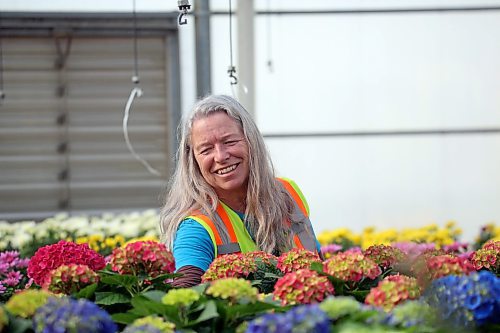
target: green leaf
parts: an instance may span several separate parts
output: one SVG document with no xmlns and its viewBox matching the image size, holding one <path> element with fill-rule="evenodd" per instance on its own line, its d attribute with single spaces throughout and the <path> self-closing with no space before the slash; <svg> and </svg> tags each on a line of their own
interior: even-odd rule
<svg viewBox="0 0 500 333">
<path fill-rule="evenodd" d="M 314 271 L 317 271 L 319 273 L 324 273 L 323 270 L 323 264 L 319 262 L 315 262 L 311 263 L 310 269 Z"/>
<path fill-rule="evenodd" d="M 128 313 L 116 313 L 112 315 L 111 316 L 114 322 L 122 324 L 129 324 L 135 321 L 136 319 L 141 318 L 141 316 L 136 314 L 127 312 Z"/>
<path fill-rule="evenodd" d="M 167 274 L 163 274 L 151 279 L 152 278 L 148 278 L 149 280 L 153 282 L 166 280 L 167 279 L 174 279 L 174 278 L 182 276 L 182 274 L 176 273 L 165 273 Z"/>
<path fill-rule="evenodd" d="M 96 304 L 105 305 L 122 304 L 126 303 L 130 303 L 130 297 L 126 295 L 118 293 L 112 292 L 96 292 L 95 294 L 96 298 L 95 302 Z"/>
<path fill-rule="evenodd" d="M 137 277 L 132 275 L 108 275 L 110 276 L 105 276 L 101 278 L 101 282 L 104 284 L 113 285 L 124 286 L 122 287 L 128 288 L 139 283 L 137 282 L 139 281 Z"/>
<path fill-rule="evenodd" d="M 134 308 L 134 313 L 139 313 L 145 316 L 156 314 L 159 315 L 165 312 L 166 305 L 148 298 L 145 296 L 140 294 L 133 297 L 131 303 Z"/>
<path fill-rule="evenodd" d="M 154 290 L 150 290 L 152 291 L 147 291 L 140 294 L 151 300 L 161 303 L 162 301 L 163 295 L 164 297 L 166 293 L 162 291 Z"/>
<path fill-rule="evenodd" d="M 269 310 L 278 308 L 279 306 L 270 303 L 260 302 L 255 302 L 257 303 L 239 304 L 227 306 L 226 310 L 227 320 L 233 321 L 238 319 L 242 319 L 248 316 L 254 316 L 261 313 Z"/>
<path fill-rule="evenodd" d="M 13 333 L 19 333 L 32 332 L 32 328 L 33 324 L 32 320 L 11 316 L 13 317 L 8 316 L 10 317 L 6 332 Z"/>
<path fill-rule="evenodd" d="M 217 312 L 217 308 L 216 303 L 212 300 L 210 300 L 205 303 L 205 306 L 203 310 L 197 318 L 191 321 L 186 325 L 187 327 L 196 325 L 196 324 L 215 318 L 219 317 L 219 313 Z"/>
<path fill-rule="evenodd" d="M 97 287 L 97 283 L 86 286 L 86 287 L 83 288 L 74 295 L 74 297 L 78 299 L 82 298 L 87 299 L 91 299 L 94 294 Z"/>
<path fill-rule="evenodd" d="M 203 283 L 190 288 L 196 291 L 201 295 L 202 294 L 204 294 L 205 290 L 208 288 L 209 284 L 210 283 Z"/>
</svg>

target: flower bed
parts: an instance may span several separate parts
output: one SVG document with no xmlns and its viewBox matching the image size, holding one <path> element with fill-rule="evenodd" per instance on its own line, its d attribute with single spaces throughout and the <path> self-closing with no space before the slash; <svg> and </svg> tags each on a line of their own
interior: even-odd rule
<svg viewBox="0 0 500 333">
<path fill-rule="evenodd" d="M 408 231 L 377 232 L 373 229 L 357 236 L 345 229 L 322 234 L 324 261 L 312 252 L 295 249 L 278 257 L 260 252 L 220 256 L 214 261 L 203 277 L 203 284 L 192 288 L 172 288 L 170 283 L 175 276 L 173 257 L 163 244 L 157 242 L 157 217 L 153 211 L 128 215 L 104 215 L 99 218 L 73 218 L 58 216 L 38 224 L 23 222 L 17 226 L 0 224 L 2 235 L 0 254 L 0 332 L 268 332 L 498 332 L 500 328 L 500 244 L 498 228 L 492 225 L 483 228 L 475 244 L 458 243 L 458 229 L 451 223 L 442 229 L 432 226 L 415 233 L 417 242 L 413 242 Z M 442 236 L 430 236 L 434 231 Z"/>
</svg>

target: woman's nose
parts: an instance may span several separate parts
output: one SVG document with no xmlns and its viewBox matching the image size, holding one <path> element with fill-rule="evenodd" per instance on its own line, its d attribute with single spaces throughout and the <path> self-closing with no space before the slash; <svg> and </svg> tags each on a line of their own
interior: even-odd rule
<svg viewBox="0 0 500 333">
<path fill-rule="evenodd" d="M 227 148 L 223 145 L 216 145 L 215 148 L 215 155 L 214 157 L 216 162 L 221 162 L 226 160 L 229 158 L 229 154 Z"/>
</svg>

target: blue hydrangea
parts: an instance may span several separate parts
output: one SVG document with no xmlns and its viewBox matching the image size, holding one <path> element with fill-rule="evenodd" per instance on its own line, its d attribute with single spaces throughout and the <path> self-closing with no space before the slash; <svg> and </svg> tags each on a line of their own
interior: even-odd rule
<svg viewBox="0 0 500 333">
<path fill-rule="evenodd" d="M 150 324 L 145 324 L 138 326 L 134 326 L 132 325 L 125 328 L 122 333 L 162 333 L 162 331 L 154 326 Z"/>
<path fill-rule="evenodd" d="M 117 325 L 113 321 L 107 312 L 88 300 L 81 299 L 75 300 L 68 297 L 60 298 L 51 297 L 46 304 L 37 310 L 33 318 L 33 330 L 37 333 L 114 333 L 118 331 Z"/>
<path fill-rule="evenodd" d="M 330 322 L 326 313 L 320 309 L 318 305 L 314 304 L 315 305 L 303 305 L 292 308 L 291 310 L 285 313 L 277 314 L 266 314 L 250 321 L 245 332 L 248 333 L 304 333 L 325 333 L 330 332 Z"/>
<path fill-rule="evenodd" d="M 469 328 L 486 324 L 494 324 L 500 322 L 500 279 L 492 273 L 488 271 L 482 271 L 465 276 L 457 276 L 451 275 L 435 280 L 425 293 L 424 298 L 430 305 L 436 308 L 444 319 L 458 326 Z"/>
</svg>

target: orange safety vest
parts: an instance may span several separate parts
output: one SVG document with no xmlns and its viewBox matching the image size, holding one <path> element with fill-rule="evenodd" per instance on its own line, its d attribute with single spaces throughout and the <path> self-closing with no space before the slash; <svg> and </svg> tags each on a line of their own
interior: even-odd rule
<svg viewBox="0 0 500 333">
<path fill-rule="evenodd" d="M 200 211 L 196 211 L 192 215 L 187 217 L 196 221 L 202 225 L 208 232 L 214 244 L 214 252 L 216 257 L 224 254 L 256 251 L 257 247 L 247 230 L 244 223 L 238 215 L 226 205 L 219 201 L 216 212 L 214 221 Z M 291 217 L 291 221 L 285 222 L 290 224 L 294 237 L 294 241 L 295 247 L 309 250 L 317 253 L 316 239 L 315 239 L 311 223 L 309 219 L 309 209 L 306 201 L 297 185 L 291 180 L 284 178 L 276 178 L 291 196 L 294 203 L 294 210 Z"/>
</svg>

